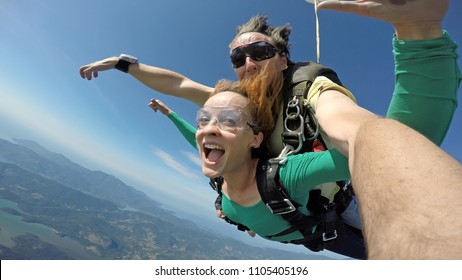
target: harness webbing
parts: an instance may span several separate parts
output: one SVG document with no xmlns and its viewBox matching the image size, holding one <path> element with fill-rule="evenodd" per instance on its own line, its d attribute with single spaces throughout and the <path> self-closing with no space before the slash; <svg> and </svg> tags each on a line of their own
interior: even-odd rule
<svg viewBox="0 0 462 280">
<path fill-rule="evenodd" d="M 305 238 L 309 238 L 311 234 L 310 230 L 314 227 L 320 224 L 320 220 L 316 217 L 312 216 L 307 216 L 301 213 L 297 208 L 301 205 L 290 198 L 287 194 L 280 181 L 278 172 L 279 168 L 279 161 L 275 159 L 271 159 L 267 161 L 260 160 L 258 168 L 261 169 L 257 173 L 257 184 L 260 195 L 265 204 L 274 215 L 279 215 L 291 224 L 292 228 L 295 230 L 299 230 Z"/>
<path fill-rule="evenodd" d="M 315 252 L 325 248 L 333 241 L 337 238 L 338 234 L 337 230 L 339 218 L 335 210 L 335 204 L 327 204 L 324 210 L 316 215 L 310 216 L 304 214 L 298 209 L 301 205 L 293 200 L 288 196 L 284 187 L 279 177 L 280 160 L 272 158 L 267 161 L 260 160 L 257 171 L 257 184 L 260 195 L 265 204 L 274 215 L 279 215 L 291 224 L 290 228 L 271 236 L 266 237 L 271 238 L 286 235 L 293 232 L 298 231 L 302 234 L 303 239 L 290 241 L 288 243 L 303 244 Z M 313 232 L 314 227 L 318 230 Z"/>
<path fill-rule="evenodd" d="M 343 223 L 337 215 L 335 203 L 331 203 L 320 200 L 310 194 L 309 204 L 317 210 L 315 211 L 310 210 L 315 215 L 309 216 L 304 214 L 296 208 L 301 207 L 308 207 L 308 205 L 301 205 L 290 198 L 280 180 L 278 171 L 280 166 L 286 159 L 287 155 L 302 152 L 313 151 L 313 141 L 320 141 L 325 148 L 324 142 L 319 132 L 319 128 L 314 111 L 306 101 L 309 90 L 316 77 L 325 76 L 335 83 L 342 85 L 334 71 L 320 64 L 312 62 L 291 64 L 284 74 L 286 78 L 283 97 L 284 101 L 284 121 L 282 137 L 285 148 L 278 157 L 267 160 L 260 159 L 257 169 L 256 175 L 258 190 L 263 201 L 273 214 L 279 215 L 291 224 L 290 228 L 271 236 L 265 236 L 269 238 L 283 236 L 298 231 L 303 235 L 304 239 L 288 241 L 289 243 L 302 244 L 314 251 L 319 251 L 329 246 L 337 237 L 341 230 Z M 219 194 L 216 203 L 216 208 L 221 210 L 221 189 L 223 178 L 210 179 L 210 184 Z M 249 230 L 246 226 L 236 223 L 227 217 L 226 222 L 237 225 L 239 230 Z"/>
</svg>

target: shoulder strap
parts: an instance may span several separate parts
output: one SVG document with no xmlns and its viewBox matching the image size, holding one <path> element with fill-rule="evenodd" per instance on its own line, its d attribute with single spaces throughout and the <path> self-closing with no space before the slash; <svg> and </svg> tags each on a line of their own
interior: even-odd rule
<svg viewBox="0 0 462 280">
<path fill-rule="evenodd" d="M 291 80 L 291 84 L 297 84 L 303 81 L 309 81 L 313 83 L 317 76 L 324 76 L 328 78 L 333 82 L 339 85 L 343 85 L 342 84 L 335 71 L 321 64 L 313 62 L 300 62 L 294 64 L 292 69 Z"/>
<path fill-rule="evenodd" d="M 284 106 L 283 113 L 284 121 L 283 134 L 282 134 L 284 145 L 288 145 L 292 147 L 293 153 L 301 151 L 313 151 L 313 141 L 317 139 L 324 144 L 322 138 L 319 133 L 319 126 L 316 119 L 314 111 L 307 102 L 306 98 L 311 85 L 318 76 L 325 76 L 337 84 L 342 85 L 335 71 L 323 65 L 313 62 L 302 62 L 291 65 L 287 70 L 283 98 L 284 96 Z"/>
<path fill-rule="evenodd" d="M 209 184 L 218 194 L 218 195 L 215 201 L 215 209 L 218 210 L 222 210 L 222 191 L 221 193 L 223 181 L 223 177 L 219 177 L 217 178 L 210 178 L 209 183 Z M 246 226 L 236 222 L 225 216 L 224 220 L 228 223 L 234 225 L 236 225 L 238 230 L 242 231 L 246 231 L 250 229 Z"/>
</svg>

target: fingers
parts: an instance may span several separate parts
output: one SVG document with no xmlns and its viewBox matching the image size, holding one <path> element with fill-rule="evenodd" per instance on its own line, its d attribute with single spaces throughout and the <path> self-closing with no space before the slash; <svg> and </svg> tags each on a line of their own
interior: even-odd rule
<svg viewBox="0 0 462 280">
<path fill-rule="evenodd" d="M 158 109 L 162 114 L 163 114 L 167 116 L 174 111 L 167 107 L 164 103 L 157 99 L 151 99 L 151 102 L 149 103 L 149 107 L 151 107 L 156 113 Z"/>
<path fill-rule="evenodd" d="M 325 1 L 318 4 L 317 8 L 320 10 L 332 10 L 342 12 L 352 13 L 365 16 L 368 16 L 367 12 L 368 12 L 367 6 L 363 3 L 356 1 Z"/>
<path fill-rule="evenodd" d="M 98 72 L 101 71 L 105 71 L 114 68 L 119 58 L 115 57 L 110 57 L 105 59 L 88 64 L 81 67 L 80 68 L 80 77 L 85 78 L 90 81 L 93 77 L 96 78 L 98 77 Z"/>
<path fill-rule="evenodd" d="M 81 77 L 81 78 L 85 78 L 86 76 L 84 70 L 85 70 L 84 67 L 85 66 L 80 67 L 79 72 L 79 73 Z"/>
<path fill-rule="evenodd" d="M 92 77 L 97 78 L 98 76 L 98 71 L 95 71 L 91 70 L 91 66 L 87 65 L 83 66 L 82 66 L 79 71 L 81 78 L 85 79 L 86 78 L 88 80 L 92 80 Z"/>
<path fill-rule="evenodd" d="M 247 232 L 249 236 L 254 237 L 256 236 L 255 232 L 251 231 L 253 230 L 248 230 Z"/>
<path fill-rule="evenodd" d="M 157 112 L 158 108 L 157 107 L 157 100 L 155 99 L 151 99 L 150 103 L 148 105 L 150 108 L 154 110 L 154 112 Z"/>
<path fill-rule="evenodd" d="M 91 80 L 91 74 L 89 78 L 87 75 L 88 71 L 87 72 L 88 66 L 89 65 L 85 65 L 85 66 L 80 67 L 79 73 L 80 73 L 81 78 L 85 78 L 83 79 L 88 78 L 86 79 Z"/>
<path fill-rule="evenodd" d="M 223 212 L 222 210 L 217 210 L 216 213 L 217 217 L 223 219 L 226 217 Z"/>
<path fill-rule="evenodd" d="M 153 99 L 155 98 L 151 99 L 150 103 L 149 104 L 150 107 L 156 110 L 159 109 L 160 101 L 157 99 Z"/>
<path fill-rule="evenodd" d="M 431 0 L 415 0 L 411 1 L 399 0 L 392 1 L 388 0 L 366 0 L 346 1 L 331 0 L 324 1 L 317 5 L 317 9 L 332 10 L 356 14 L 361 16 L 365 16 L 392 23 L 395 27 L 406 26 L 411 27 L 415 25 L 419 27 L 430 28 L 436 24 L 440 24 L 447 12 L 449 5 L 449 0 L 441 0 L 437 1 Z M 418 32 L 416 31 L 412 30 L 412 32 Z"/>
</svg>

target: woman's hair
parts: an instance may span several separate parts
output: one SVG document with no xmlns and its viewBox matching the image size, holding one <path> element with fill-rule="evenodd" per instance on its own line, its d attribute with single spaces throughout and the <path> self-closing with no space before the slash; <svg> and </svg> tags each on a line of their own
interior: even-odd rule
<svg viewBox="0 0 462 280">
<path fill-rule="evenodd" d="M 267 16 L 259 14 L 259 15 L 253 17 L 246 23 L 242 25 L 237 27 L 236 31 L 236 35 L 233 40 L 238 37 L 244 33 L 253 32 L 257 32 L 267 36 L 272 40 L 278 50 L 280 54 L 285 54 L 289 61 L 289 36 L 291 33 L 291 28 L 289 24 L 284 25 L 279 27 L 273 27 L 267 24 Z"/>
<path fill-rule="evenodd" d="M 252 157 L 261 157 L 269 155 L 269 138 L 275 126 L 283 100 L 281 93 L 284 80 L 282 72 L 271 69 L 272 65 L 268 63 L 258 74 L 237 82 L 226 80 L 220 80 L 216 85 L 212 95 L 226 91 L 236 92 L 249 99 L 248 107 L 255 127 L 253 129 L 254 133 L 262 132 L 265 137 L 260 148 L 252 152 Z M 272 71 L 275 75 L 270 74 Z"/>
</svg>

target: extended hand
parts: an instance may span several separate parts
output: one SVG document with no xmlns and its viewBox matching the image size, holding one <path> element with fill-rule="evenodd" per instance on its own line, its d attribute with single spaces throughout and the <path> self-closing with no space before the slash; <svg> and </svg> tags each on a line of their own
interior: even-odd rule
<svg viewBox="0 0 462 280">
<path fill-rule="evenodd" d="M 348 1 L 326 0 L 317 5 L 318 9 L 328 9 L 343 12 L 347 12 L 374 18 L 392 23 L 395 28 L 398 39 L 407 40 L 421 40 L 438 38 L 442 36 L 442 29 L 441 24 L 443 19 L 446 14 L 449 7 L 449 0 L 366 0 Z"/>
<path fill-rule="evenodd" d="M 112 69 L 114 68 L 118 61 L 118 57 L 111 57 L 105 59 L 88 64 L 81 67 L 80 68 L 80 76 L 89 80 L 93 79 L 92 78 L 92 77 L 97 78 L 98 76 L 98 71 L 103 71 L 107 70 Z"/>
<path fill-rule="evenodd" d="M 343 12 L 347 12 L 370 17 L 389 22 L 395 25 L 398 24 L 414 24 L 420 22 L 441 22 L 443 19 L 449 7 L 449 0 L 368 0 L 346 1 L 329 0 L 318 3 L 318 9 L 328 9 Z"/>
<path fill-rule="evenodd" d="M 162 114 L 163 114 L 167 116 L 171 113 L 173 112 L 170 108 L 165 105 L 164 103 L 157 99 L 151 99 L 151 102 L 147 105 L 150 107 L 151 107 L 156 113 L 158 109 Z"/>
</svg>

